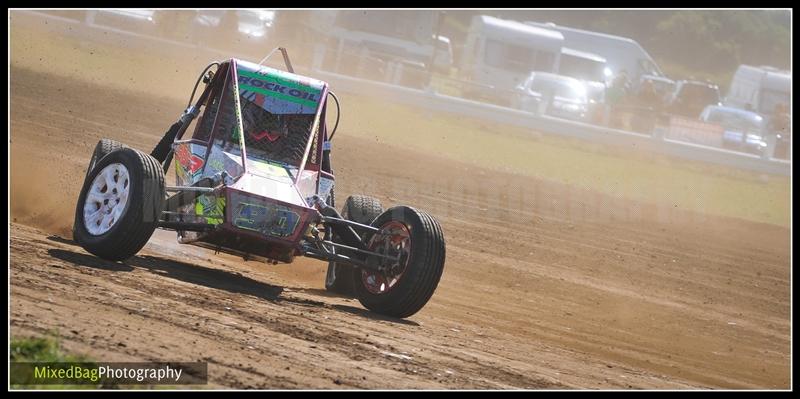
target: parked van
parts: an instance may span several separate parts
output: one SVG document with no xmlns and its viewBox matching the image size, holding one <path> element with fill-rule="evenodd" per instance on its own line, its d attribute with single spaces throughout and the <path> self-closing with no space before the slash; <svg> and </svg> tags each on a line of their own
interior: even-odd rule
<svg viewBox="0 0 800 399">
<path fill-rule="evenodd" d="M 567 27 L 550 23 L 528 22 L 527 25 L 558 31 L 563 35 L 565 47 L 581 51 L 594 53 L 606 59 L 606 66 L 609 70 L 611 75 L 616 76 L 625 70 L 635 90 L 642 75 L 665 76 L 650 55 L 633 39 L 596 32 Z"/>
<path fill-rule="evenodd" d="M 783 71 L 776 68 L 764 66 L 759 67 L 746 65 L 740 65 L 734 75 L 724 101 L 725 105 L 756 112 L 767 118 L 774 114 L 776 106 L 782 103 L 789 109 L 790 104 L 791 72 Z"/>
<path fill-rule="evenodd" d="M 473 17 L 466 39 L 459 72 L 461 79 L 471 82 L 463 89 L 467 97 L 491 101 L 503 105 L 510 105 L 510 94 L 514 88 L 527 79 L 532 71 L 557 73 L 560 60 L 563 35 L 556 31 L 535 27 L 512 21 L 482 15 Z"/>
<path fill-rule="evenodd" d="M 606 59 L 594 53 L 574 49 L 564 46 L 561 50 L 561 58 L 559 68 L 559 74 L 573 77 L 577 79 L 589 81 L 595 81 L 605 83 L 609 77 L 606 72 Z"/>
<path fill-rule="evenodd" d="M 564 46 L 561 51 L 561 58 L 559 66 L 559 74 L 577 79 L 581 81 L 586 85 L 589 98 L 592 102 L 603 103 L 608 76 L 605 58 L 593 53 L 575 50 Z"/>
</svg>

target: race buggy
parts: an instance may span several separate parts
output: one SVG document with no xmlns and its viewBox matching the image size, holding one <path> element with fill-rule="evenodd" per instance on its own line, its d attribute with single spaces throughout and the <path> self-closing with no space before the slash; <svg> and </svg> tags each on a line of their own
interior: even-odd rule
<svg viewBox="0 0 800 399">
<path fill-rule="evenodd" d="M 233 58 L 209 64 L 199 76 L 186 109 L 149 154 L 108 139 L 100 140 L 94 150 L 77 204 L 73 233 L 75 241 L 92 254 L 110 261 L 126 260 L 141 250 L 157 228 L 177 231 L 178 242 L 241 256 L 246 260 L 289 263 L 301 255 L 329 262 L 325 285 L 328 290 L 358 299 L 365 307 L 377 313 L 400 318 L 415 314 L 428 302 L 438 284 L 445 264 L 445 243 L 441 227 L 430 214 L 407 206 L 397 206 L 384 210 L 377 199 L 357 194 L 346 199 L 341 214 L 334 207 L 334 177 L 331 162 L 331 141 L 339 121 L 339 101 L 325 82 L 295 74 L 285 49 L 279 47 L 258 64 Z M 261 66 L 277 49 L 282 52 L 287 71 Z M 336 122 L 330 134 L 325 123 L 330 97 L 337 107 Z M 174 158 L 176 186 L 167 186 L 164 177 Z M 192 103 L 201 81 L 205 86 L 196 102 Z M 194 128 L 190 139 L 183 136 L 190 126 Z"/>
</svg>

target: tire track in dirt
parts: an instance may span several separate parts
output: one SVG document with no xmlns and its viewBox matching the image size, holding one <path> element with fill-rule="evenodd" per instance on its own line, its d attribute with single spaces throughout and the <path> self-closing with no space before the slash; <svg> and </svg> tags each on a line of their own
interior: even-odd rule
<svg viewBox="0 0 800 399">
<path fill-rule="evenodd" d="M 43 298 L 26 292 L 60 291 L 65 292 L 89 285 L 87 278 L 101 277 L 107 273 L 131 273 L 139 269 L 145 269 L 159 277 L 116 278 L 113 287 L 118 300 L 116 311 L 145 318 L 150 322 L 168 325 L 173 329 L 191 331 L 203 338 L 245 348 L 254 344 L 248 337 L 250 332 L 236 324 L 255 325 L 270 332 L 261 334 L 285 336 L 277 341 L 290 340 L 282 350 L 275 350 L 281 344 L 271 347 L 257 346 L 263 356 L 276 357 L 291 351 L 293 357 L 319 357 L 318 349 L 324 351 L 325 355 L 337 354 L 339 358 L 367 364 L 378 355 L 378 365 L 406 374 L 405 378 L 436 374 L 440 371 L 432 367 L 430 359 L 415 359 L 408 361 L 393 361 L 392 356 L 381 356 L 382 353 L 393 353 L 399 349 L 390 343 L 395 335 L 386 333 L 383 328 L 349 328 L 340 324 L 353 314 L 349 312 L 335 312 L 336 308 L 319 301 L 282 295 L 287 289 L 274 288 L 272 293 L 260 294 L 248 286 L 264 286 L 244 276 L 225 276 L 226 272 L 148 255 L 139 256 L 122 264 L 108 262 L 68 250 L 52 248 L 46 251 L 49 257 L 66 261 L 75 265 L 84 265 L 93 269 L 76 269 L 80 277 L 56 276 L 44 270 L 15 269 L 15 273 L 26 272 L 26 278 L 14 278 L 12 285 L 21 292 L 15 296 L 34 302 L 41 302 Z M 525 387 L 536 388 L 556 386 L 539 379 L 532 379 L 519 373 L 504 369 L 498 364 L 485 365 L 478 363 L 465 370 L 464 375 L 481 375 L 482 379 L 451 378 L 450 382 L 459 386 L 492 387 Z M 160 271 L 165 269 L 174 274 L 181 274 L 180 281 L 196 283 L 172 285 L 166 292 L 163 285 L 149 285 L 160 280 Z M 16 240 L 11 248 L 16 253 L 38 252 L 37 257 L 46 259 L 39 248 L 29 246 L 24 241 Z M 81 295 L 81 303 L 102 303 L 108 294 L 100 290 Z M 461 371 L 475 361 L 455 356 L 445 367 Z M 210 291 L 219 291 L 224 298 L 214 298 L 214 294 L 198 295 L 198 285 L 220 280 Z M 201 317 L 184 318 L 185 311 L 177 310 L 186 307 L 205 310 Z M 329 309 L 336 313 L 344 313 L 331 321 L 319 319 L 319 315 Z M 148 302 L 148 309 L 140 308 L 139 298 L 158 297 L 158 302 Z M 231 292 L 259 299 L 257 306 L 251 306 L 250 301 L 243 301 Z M 233 367 L 228 362 L 213 357 L 213 363 L 218 366 Z M 431 350 L 433 357 L 447 357 L 446 350 Z M 232 299 L 231 307 L 220 307 L 220 300 Z M 397 328 L 394 321 L 379 323 Z M 75 266 L 58 266 L 59 272 Z M 311 344 L 306 348 L 298 345 L 295 341 Z M 58 280 L 58 284 L 48 284 L 43 281 Z M 317 322 L 309 328 L 309 318 Z M 48 244 L 42 240 L 35 240 L 36 244 Z M 281 317 L 265 316 L 274 312 Z M 235 330 L 238 334 L 227 334 L 230 329 Z M 264 299 L 271 306 L 265 309 Z M 498 386 L 498 382 L 509 381 Z"/>
</svg>

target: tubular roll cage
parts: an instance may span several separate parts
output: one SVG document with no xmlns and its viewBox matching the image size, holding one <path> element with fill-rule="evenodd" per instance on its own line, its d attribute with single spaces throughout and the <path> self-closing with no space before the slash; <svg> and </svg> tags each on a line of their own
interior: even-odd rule
<svg viewBox="0 0 800 399">
<path fill-rule="evenodd" d="M 370 237 L 381 232 L 378 228 L 344 219 L 336 209 L 326 203 L 321 197 L 314 195 L 309 205 L 316 208 L 316 213 L 309 224 L 310 236 L 301 240 L 297 249 L 302 255 L 321 260 L 343 263 L 374 271 L 382 272 L 387 268 L 386 261 L 396 264 L 400 258 L 371 251 L 365 242 Z M 167 186 L 166 191 L 177 193 L 167 197 L 165 209 L 159 218 L 158 227 L 163 229 L 202 232 L 210 232 L 218 227 L 214 224 L 184 221 L 184 217 L 195 217 L 195 215 L 178 212 L 180 207 L 192 203 L 202 195 L 221 191 L 226 185 L 227 175 L 224 171 L 214 176 L 202 178 L 190 186 Z M 205 104 L 211 94 L 212 83 L 217 76 L 209 69 L 215 64 L 219 70 L 220 62 L 213 62 L 207 66 L 198 78 L 187 108 L 180 117 L 168 130 L 159 144 L 150 154 L 161 162 L 165 172 L 169 169 L 173 154 L 172 143 L 181 139 L 192 122 L 198 117 L 201 105 Z M 277 47 L 259 62 L 261 66 L 276 50 L 281 52 L 288 72 L 294 73 L 287 51 L 282 47 Z M 201 80 L 206 86 L 196 102 L 192 103 L 192 99 Z M 314 225 L 315 221 L 325 226 L 324 236 L 320 238 L 320 232 Z M 332 241 L 335 234 L 342 243 Z M 364 234 L 365 240 L 361 239 L 356 230 Z M 308 155 L 307 148 L 304 162 Z"/>
</svg>

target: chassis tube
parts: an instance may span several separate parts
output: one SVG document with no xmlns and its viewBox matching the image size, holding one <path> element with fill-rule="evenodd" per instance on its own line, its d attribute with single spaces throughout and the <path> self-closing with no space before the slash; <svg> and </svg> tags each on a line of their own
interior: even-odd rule
<svg viewBox="0 0 800 399">
<path fill-rule="evenodd" d="M 324 243 L 332 246 L 336 248 L 341 248 L 359 254 L 369 256 L 376 256 L 391 260 L 391 261 L 398 262 L 400 257 L 392 257 L 374 252 L 353 247 L 341 244 L 336 243 L 332 242 L 326 242 Z"/>
<path fill-rule="evenodd" d="M 323 223 L 336 224 L 345 225 L 374 233 L 378 233 L 379 229 L 372 226 L 359 223 L 345 219 L 328 217 L 323 215 L 322 220 Z"/>
<path fill-rule="evenodd" d="M 332 223 L 331 224 L 330 219 L 327 223 L 338 236 L 342 242 L 346 245 L 363 250 L 367 249 L 365 245 L 361 240 L 359 236 L 352 227 L 346 224 Z M 342 220 L 344 220 L 335 208 L 328 206 L 324 202 L 318 201 L 319 211 L 324 217 Z"/>
<path fill-rule="evenodd" d="M 376 271 L 380 271 L 376 265 L 372 265 L 363 260 L 357 258 L 335 253 L 321 253 L 311 248 L 309 248 L 303 251 L 304 256 L 320 260 L 337 262 L 351 265 L 360 268 Z"/>
<path fill-rule="evenodd" d="M 190 103 L 177 121 L 170 127 L 156 146 L 155 146 L 150 155 L 161 163 L 165 173 L 166 173 L 172 160 L 173 154 L 172 145 L 175 140 L 181 138 L 193 120 L 199 115 L 202 104 L 204 104 L 210 95 L 212 86 L 208 80 L 203 82 L 207 84 L 202 93 L 194 105 Z M 195 86 L 195 91 L 201 79 L 203 75 L 202 74 Z"/>
<path fill-rule="evenodd" d="M 166 173 L 172 160 L 173 155 L 172 144 L 176 139 L 182 137 L 190 124 L 199 115 L 199 106 L 192 105 L 187 108 L 178 121 L 173 124 L 163 137 L 161 141 L 154 149 L 151 154 L 155 158 L 162 163 L 165 174 Z"/>
</svg>

